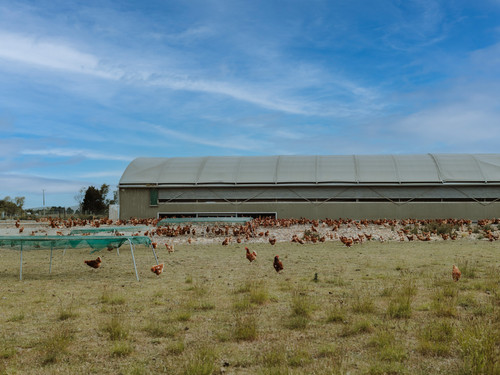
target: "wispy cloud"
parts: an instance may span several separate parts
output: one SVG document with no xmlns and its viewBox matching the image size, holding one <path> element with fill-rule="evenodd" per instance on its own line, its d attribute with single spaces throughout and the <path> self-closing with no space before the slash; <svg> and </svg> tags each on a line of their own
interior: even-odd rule
<svg viewBox="0 0 500 375">
<path fill-rule="evenodd" d="M 134 56 L 124 60 L 116 60 L 116 56 L 126 57 L 124 53 L 115 53 L 115 58 L 81 51 L 78 46 L 38 36 L 19 34 L 0 30 L 0 59 L 66 73 L 85 75 L 130 85 L 153 86 L 178 91 L 186 91 L 223 96 L 271 110 L 293 114 L 308 115 L 334 116 L 343 117 L 350 116 L 360 111 L 355 105 L 349 106 L 334 98 L 338 95 L 349 95 L 353 100 L 361 102 L 366 111 L 368 101 L 372 103 L 376 96 L 373 89 L 365 87 L 343 78 L 331 78 L 324 70 L 314 66 L 292 68 L 285 60 L 273 62 L 277 66 L 285 64 L 289 70 L 287 78 L 278 69 L 275 80 L 256 84 L 252 80 L 246 80 L 240 77 L 236 80 L 212 79 L 205 77 L 211 75 L 209 70 L 203 73 L 171 68 L 168 74 L 161 70 L 144 69 L 145 62 Z M 304 89 L 310 89 L 326 83 L 330 82 L 330 93 L 323 92 L 323 99 L 312 102 L 299 92 Z M 189 35 L 208 32 L 203 28 L 197 31 L 189 31 Z M 188 58 L 177 51 L 177 55 L 181 60 Z"/>
<path fill-rule="evenodd" d="M 84 184 L 84 182 L 49 178 L 34 175 L 22 174 L 16 174 L 0 173 L 0 181 L 1 191 L 16 191 L 16 194 L 22 195 L 28 193 L 40 193 L 44 189 L 49 191 L 52 193 L 72 193 L 78 191 Z"/>
<path fill-rule="evenodd" d="M 109 171 L 103 171 L 84 173 L 79 173 L 79 177 L 84 178 L 90 178 L 95 179 L 93 178 L 112 177 L 121 177 L 123 174 L 124 170 L 111 170 Z"/>
<path fill-rule="evenodd" d="M 257 141 L 248 136 L 243 135 L 237 136 L 230 136 L 222 137 L 219 139 L 211 139 L 198 135 L 181 132 L 157 125 L 149 125 L 156 133 L 161 135 L 190 143 L 224 149 L 240 150 L 245 151 L 253 151 L 262 149 L 264 141 Z"/>
<path fill-rule="evenodd" d="M 80 157 L 88 159 L 101 160 L 131 161 L 134 157 L 120 155 L 108 154 L 101 153 L 90 150 L 80 149 L 60 149 L 54 148 L 56 149 L 23 150 L 21 154 L 28 155 L 35 155 L 53 157 Z"/>
<path fill-rule="evenodd" d="M 37 37 L 18 34 L 0 31 L 0 59 L 6 59 L 18 63 L 22 63 L 52 69 L 94 76 L 109 79 L 119 79 L 121 75 L 101 69 L 99 58 L 91 54 L 82 52 L 71 46 Z"/>
</svg>

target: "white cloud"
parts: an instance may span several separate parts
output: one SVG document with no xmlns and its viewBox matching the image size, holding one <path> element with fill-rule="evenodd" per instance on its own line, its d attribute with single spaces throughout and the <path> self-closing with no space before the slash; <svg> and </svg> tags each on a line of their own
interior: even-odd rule
<svg viewBox="0 0 500 375">
<path fill-rule="evenodd" d="M 131 161 L 134 157 L 129 156 L 106 154 L 97 152 L 89 150 L 81 149 L 69 149 L 53 148 L 55 149 L 26 150 L 22 151 L 22 154 L 27 155 L 34 155 L 54 157 L 80 157 L 88 159 L 101 160 Z"/>
<path fill-rule="evenodd" d="M 99 58 L 91 54 L 85 53 L 67 45 L 34 37 L 0 31 L 0 59 L 6 59 L 21 63 L 29 64 L 46 68 L 84 74 L 109 79 L 117 79 L 122 75 L 115 73 L 101 69 Z"/>
<path fill-rule="evenodd" d="M 464 103 L 445 106 L 427 109 L 411 115 L 398 122 L 397 126 L 403 133 L 423 139 L 427 141 L 440 142 L 444 144 L 461 145 L 461 146 L 477 144 L 500 138 L 500 129 L 498 125 L 500 122 L 500 113 L 492 111 L 486 108 L 475 108 Z"/>
<path fill-rule="evenodd" d="M 168 137 L 177 139 L 191 143 L 214 147 L 226 149 L 243 150 L 249 151 L 252 150 L 260 149 L 265 146 L 266 142 L 264 141 L 255 141 L 249 137 L 241 136 L 233 137 L 235 136 L 221 137 L 218 139 L 209 139 L 203 136 L 184 133 L 162 127 L 158 125 L 150 125 L 153 131 Z"/>
<path fill-rule="evenodd" d="M 344 78 L 329 77 L 324 70 L 311 65 L 294 67 L 289 61 L 280 61 L 279 55 L 266 70 L 274 78 L 261 80 L 256 83 L 254 78 L 250 77 L 231 80 L 205 78 L 212 76 L 214 67 L 211 63 L 203 71 L 194 72 L 182 67 L 182 62 L 190 58 L 179 50 L 171 50 L 179 67 L 175 68 L 161 56 L 149 56 L 148 59 L 157 60 L 157 64 L 142 60 L 134 56 L 127 56 L 129 52 L 108 50 L 106 57 L 82 51 L 77 47 L 61 41 L 36 36 L 0 31 L 0 60 L 14 62 L 71 74 L 85 75 L 126 84 L 162 87 L 167 89 L 220 95 L 268 109 L 292 114 L 347 117 L 375 109 L 374 103 L 377 93 L 372 89 L 361 86 Z M 301 89 L 316 90 L 329 86 L 328 92 L 321 92 L 321 98 L 308 100 L 299 93 Z M 185 32 L 191 36 L 209 33 L 208 29 L 202 27 Z M 348 95 L 355 104 L 347 104 L 343 101 L 334 99 L 336 95 Z"/>
<path fill-rule="evenodd" d="M 121 177 L 123 174 L 124 170 L 114 170 L 112 171 L 101 171 L 97 172 L 81 173 L 77 174 L 82 178 L 92 178 L 113 177 Z"/>
<path fill-rule="evenodd" d="M 82 182 L 48 178 L 34 175 L 18 174 L 8 174 L 2 173 L 0 176 L 0 185 L 2 191 L 15 191 L 14 195 L 19 196 L 28 193 L 40 193 L 44 189 L 53 193 L 71 193 L 76 192 L 85 184 Z"/>
</svg>

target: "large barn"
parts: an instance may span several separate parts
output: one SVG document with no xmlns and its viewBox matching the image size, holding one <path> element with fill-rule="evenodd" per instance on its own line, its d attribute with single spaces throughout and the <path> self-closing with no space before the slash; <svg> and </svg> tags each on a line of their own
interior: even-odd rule
<svg viewBox="0 0 500 375">
<path fill-rule="evenodd" d="M 415 155 L 358 155 L 215 157 L 138 158 L 132 161 L 122 175 L 119 184 L 120 218 L 231 216 L 274 216 L 280 218 L 304 217 L 313 219 L 334 218 L 370 219 L 387 218 L 457 218 L 478 219 L 500 217 L 500 154 L 419 154 Z"/>
</svg>

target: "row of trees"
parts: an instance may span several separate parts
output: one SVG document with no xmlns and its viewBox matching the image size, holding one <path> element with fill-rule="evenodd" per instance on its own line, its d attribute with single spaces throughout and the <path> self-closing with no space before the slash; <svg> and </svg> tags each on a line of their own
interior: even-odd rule
<svg viewBox="0 0 500 375">
<path fill-rule="evenodd" d="M 110 186 L 104 183 L 98 190 L 95 186 L 83 187 L 75 197 L 80 208 L 75 212 L 71 208 L 61 207 L 49 207 L 42 209 L 25 211 L 23 207 L 25 202 L 25 197 L 16 197 L 13 199 L 7 196 L 0 201 L 0 218 L 8 217 L 13 218 L 20 218 L 26 216 L 43 214 L 53 216 L 55 213 L 57 216 L 77 214 L 108 215 L 108 205 L 118 203 L 118 191 L 114 191 L 111 199 L 107 198 L 110 192 Z"/>
</svg>

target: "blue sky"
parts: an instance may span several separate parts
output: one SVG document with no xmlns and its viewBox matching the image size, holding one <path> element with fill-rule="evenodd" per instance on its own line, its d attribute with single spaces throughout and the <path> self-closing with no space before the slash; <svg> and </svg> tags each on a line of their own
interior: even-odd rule
<svg viewBox="0 0 500 375">
<path fill-rule="evenodd" d="M 477 153 L 497 153 L 500 145 L 500 0 L 458 1 L 259 0 L 69 1 L 50 0 L 32 1 L 0 0 L 0 197 L 26 196 L 25 207 L 41 207 L 43 189 L 47 206 L 76 205 L 75 196 L 83 186 L 109 184 L 114 190 L 127 164 L 136 157 L 165 157 L 227 155 Z"/>
</svg>

